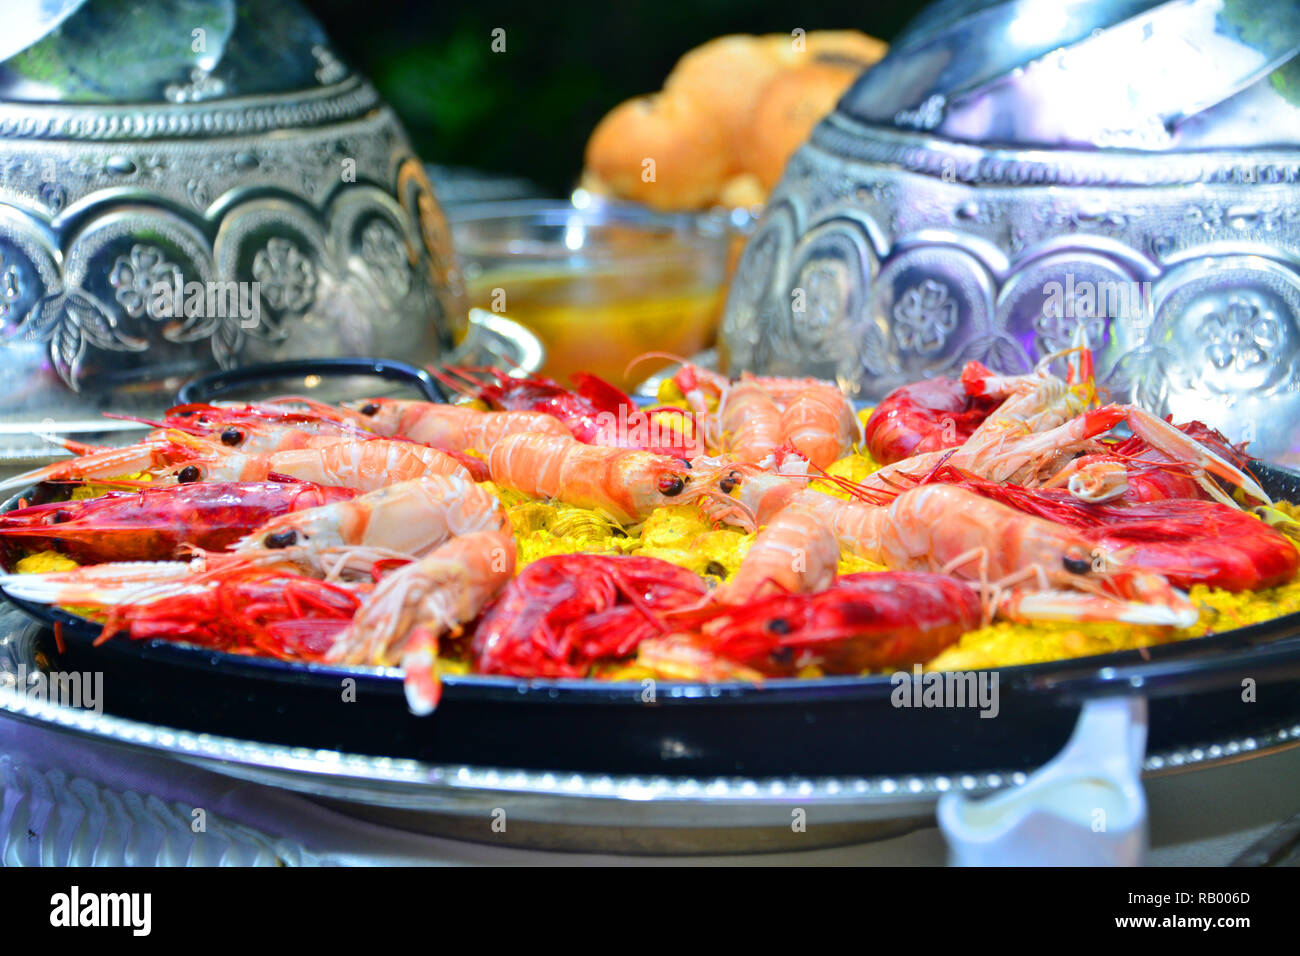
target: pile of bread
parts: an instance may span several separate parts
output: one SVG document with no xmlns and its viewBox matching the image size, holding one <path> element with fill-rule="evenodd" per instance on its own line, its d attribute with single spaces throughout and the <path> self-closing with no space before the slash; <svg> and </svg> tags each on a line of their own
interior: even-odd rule
<svg viewBox="0 0 1300 956">
<path fill-rule="evenodd" d="M 688 52 L 675 66 L 660 92 L 623 102 L 602 119 L 588 141 L 582 186 L 593 192 L 641 202 L 660 210 L 695 210 L 714 206 L 745 207 L 761 204 L 780 177 L 787 161 L 863 70 L 884 56 L 886 43 L 855 31 L 798 31 L 764 36 L 735 35 L 718 38 Z"/>
</svg>

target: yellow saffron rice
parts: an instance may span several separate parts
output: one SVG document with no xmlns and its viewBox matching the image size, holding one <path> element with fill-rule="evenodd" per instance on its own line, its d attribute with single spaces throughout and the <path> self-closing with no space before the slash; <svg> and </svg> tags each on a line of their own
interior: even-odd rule
<svg viewBox="0 0 1300 956">
<path fill-rule="evenodd" d="M 488 482 L 483 485 L 496 495 L 510 516 L 517 542 L 517 567 L 521 569 L 545 556 L 583 552 L 620 555 L 635 554 L 659 558 L 686 568 L 716 583 L 734 575 L 755 537 L 734 528 L 715 528 L 695 504 L 662 506 L 638 527 L 625 528 L 595 511 L 561 503 L 538 501 Z M 1197 585 L 1189 594 L 1202 611 L 1198 624 L 1185 630 L 1107 622 L 999 622 L 971 631 L 926 664 L 928 670 L 980 669 L 1027 664 L 1151 646 L 1221 632 L 1300 611 L 1300 580 L 1300 576 L 1285 585 L 1263 591 L 1234 593 Z M 77 562 L 52 550 L 32 553 L 17 561 L 14 570 L 25 574 L 76 568 Z M 827 469 L 829 475 L 860 481 L 881 467 L 863 451 L 858 450 Z M 607 680 L 639 680 L 660 675 L 634 661 L 600 665 L 592 675 Z M 1300 506 L 1278 501 L 1268 520 L 1286 534 L 1300 526 Z M 841 574 L 886 570 L 881 566 L 847 554 L 838 563 Z M 442 659 L 443 673 L 465 673 L 470 665 L 464 660 Z M 74 493 L 75 498 L 91 497 L 114 488 L 88 485 Z M 833 495 L 848 497 L 847 492 L 824 480 L 811 485 Z M 684 404 L 674 387 L 661 390 L 660 401 Z M 815 668 L 801 673 L 804 678 L 821 676 Z"/>
<path fill-rule="evenodd" d="M 1210 634 L 1300 611 L 1300 581 L 1300 577 L 1285 585 L 1264 591 L 1235 593 L 1197 585 L 1189 596 L 1202 609 L 1199 623 L 1187 630 L 1106 622 L 999 622 L 970 632 L 927 664 L 928 669 L 942 670 L 1002 667 L 1127 650 Z M 733 575 L 755 538 L 737 529 L 715 529 L 695 505 L 676 505 L 659 508 L 638 528 L 626 529 L 621 536 L 598 514 L 574 506 L 533 501 L 513 492 L 495 489 L 515 523 L 520 568 L 546 555 L 587 551 L 612 554 L 638 554 L 660 558 L 716 580 Z M 857 451 L 829 467 L 826 473 L 858 482 L 881 467 L 867 453 Z M 597 672 L 602 679 L 637 680 L 656 675 L 639 664 L 608 665 Z M 839 563 L 840 574 L 886 570 L 883 566 L 846 554 Z M 818 481 L 812 487 L 847 499 L 848 493 L 828 482 Z M 1286 515 L 1300 517 L 1300 508 L 1281 501 L 1275 506 Z"/>
</svg>

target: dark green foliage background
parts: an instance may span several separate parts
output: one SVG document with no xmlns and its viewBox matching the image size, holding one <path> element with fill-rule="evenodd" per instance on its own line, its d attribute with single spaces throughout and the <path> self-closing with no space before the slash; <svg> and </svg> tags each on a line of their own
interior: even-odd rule
<svg viewBox="0 0 1300 956">
<path fill-rule="evenodd" d="M 864 0 L 809 4 L 783 0 L 614 0 L 602 4 L 515 0 L 462 0 L 458 3 L 307 0 L 307 5 L 322 22 L 341 55 L 371 78 L 401 117 L 419 152 L 427 161 L 525 176 L 555 195 L 568 193 L 579 172 L 586 138 L 603 113 L 626 98 L 658 89 L 681 53 L 713 37 L 736 32 L 761 33 L 853 27 L 888 40 L 924 5 L 918 0 Z M 506 53 L 491 52 L 491 31 L 498 27 L 506 29 Z"/>
</svg>

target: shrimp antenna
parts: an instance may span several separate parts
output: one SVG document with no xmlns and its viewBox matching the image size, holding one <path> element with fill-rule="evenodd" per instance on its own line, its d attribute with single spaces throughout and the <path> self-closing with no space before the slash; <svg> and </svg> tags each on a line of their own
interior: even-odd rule
<svg viewBox="0 0 1300 956">
<path fill-rule="evenodd" d="M 936 475 L 949 470 L 958 474 L 974 476 L 970 473 L 949 464 L 950 459 L 958 449 L 954 448 L 944 453 L 926 475 L 917 480 L 918 485 L 932 483 Z"/>
<path fill-rule="evenodd" d="M 159 487 L 159 483 L 152 481 L 121 478 L 106 478 L 84 479 L 78 478 L 74 479 L 52 479 L 47 484 L 58 485 L 97 486 L 139 490 Z"/>
<path fill-rule="evenodd" d="M 870 504 L 879 506 L 889 503 L 880 494 L 869 489 L 865 485 L 842 476 L 829 475 L 819 468 L 819 473 L 812 480 L 817 481 L 823 481 L 847 493 L 855 499 Z"/>
<path fill-rule="evenodd" d="M 625 379 L 634 367 L 648 360 L 660 359 L 684 365 L 690 364 L 688 359 L 675 353 L 664 351 L 647 351 L 632 358 L 625 367 L 623 374 Z"/>
<path fill-rule="evenodd" d="M 467 387 L 474 388 L 481 387 L 486 384 L 476 379 L 470 374 L 470 370 L 455 366 L 428 366 L 427 370 L 433 375 L 435 379 L 458 394 L 463 395 L 469 394 Z"/>
<path fill-rule="evenodd" d="M 1012 484 L 1000 484 L 954 466 L 946 465 L 935 469 L 926 477 L 925 484 L 941 483 L 954 484 L 1027 514 L 1059 523 L 1076 523 L 1081 526 L 1095 527 L 1103 522 L 1095 506 L 1079 501 L 1062 492 L 1059 496 L 1042 491 Z"/>
<path fill-rule="evenodd" d="M 304 406 L 311 412 L 322 418 L 342 424 L 354 424 L 344 412 L 332 405 L 304 396 L 290 394 L 267 399 L 264 404 L 300 404 Z"/>
<path fill-rule="evenodd" d="M 892 498 L 877 490 L 870 488 L 863 483 L 855 481 L 843 476 L 835 476 L 830 474 L 824 469 L 809 461 L 808 465 L 816 475 L 815 481 L 824 481 L 835 486 L 849 494 L 856 499 L 879 507 L 888 504 Z M 881 480 L 893 486 L 889 476 L 884 476 Z"/>
<path fill-rule="evenodd" d="M 115 420 L 128 421 L 151 426 L 156 428 L 179 427 L 143 417 L 111 412 L 104 412 L 103 417 Z"/>
<path fill-rule="evenodd" d="M 1136 454 L 1122 452 L 1108 449 L 1106 453 L 1112 455 L 1122 461 L 1145 467 L 1149 467 L 1172 473 L 1190 475 L 1195 468 L 1192 463 L 1183 461 L 1173 461 L 1163 462 L 1143 459 Z"/>
<path fill-rule="evenodd" d="M 198 437 L 206 437 L 206 432 L 199 427 L 178 422 L 169 423 L 157 421 L 141 417 L 105 412 L 104 417 L 118 420 L 135 422 L 156 428 L 180 431 Z"/>
<path fill-rule="evenodd" d="M 57 445 L 79 457 L 110 450 L 111 446 L 104 446 L 94 445 L 51 434 L 43 435 L 44 440 Z"/>
</svg>

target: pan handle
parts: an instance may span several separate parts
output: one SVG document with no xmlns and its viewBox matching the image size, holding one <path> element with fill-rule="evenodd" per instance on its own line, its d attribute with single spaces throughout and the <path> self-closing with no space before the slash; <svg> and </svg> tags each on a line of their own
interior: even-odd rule
<svg viewBox="0 0 1300 956">
<path fill-rule="evenodd" d="M 302 375 L 339 376 L 370 375 L 401 383 L 416 388 L 429 402 L 446 403 L 447 397 L 441 387 L 427 371 L 400 361 L 386 359 L 342 357 L 294 360 L 254 365 L 212 373 L 190 381 L 178 391 L 177 404 L 188 404 L 212 401 L 241 388 L 264 380 Z"/>
</svg>

